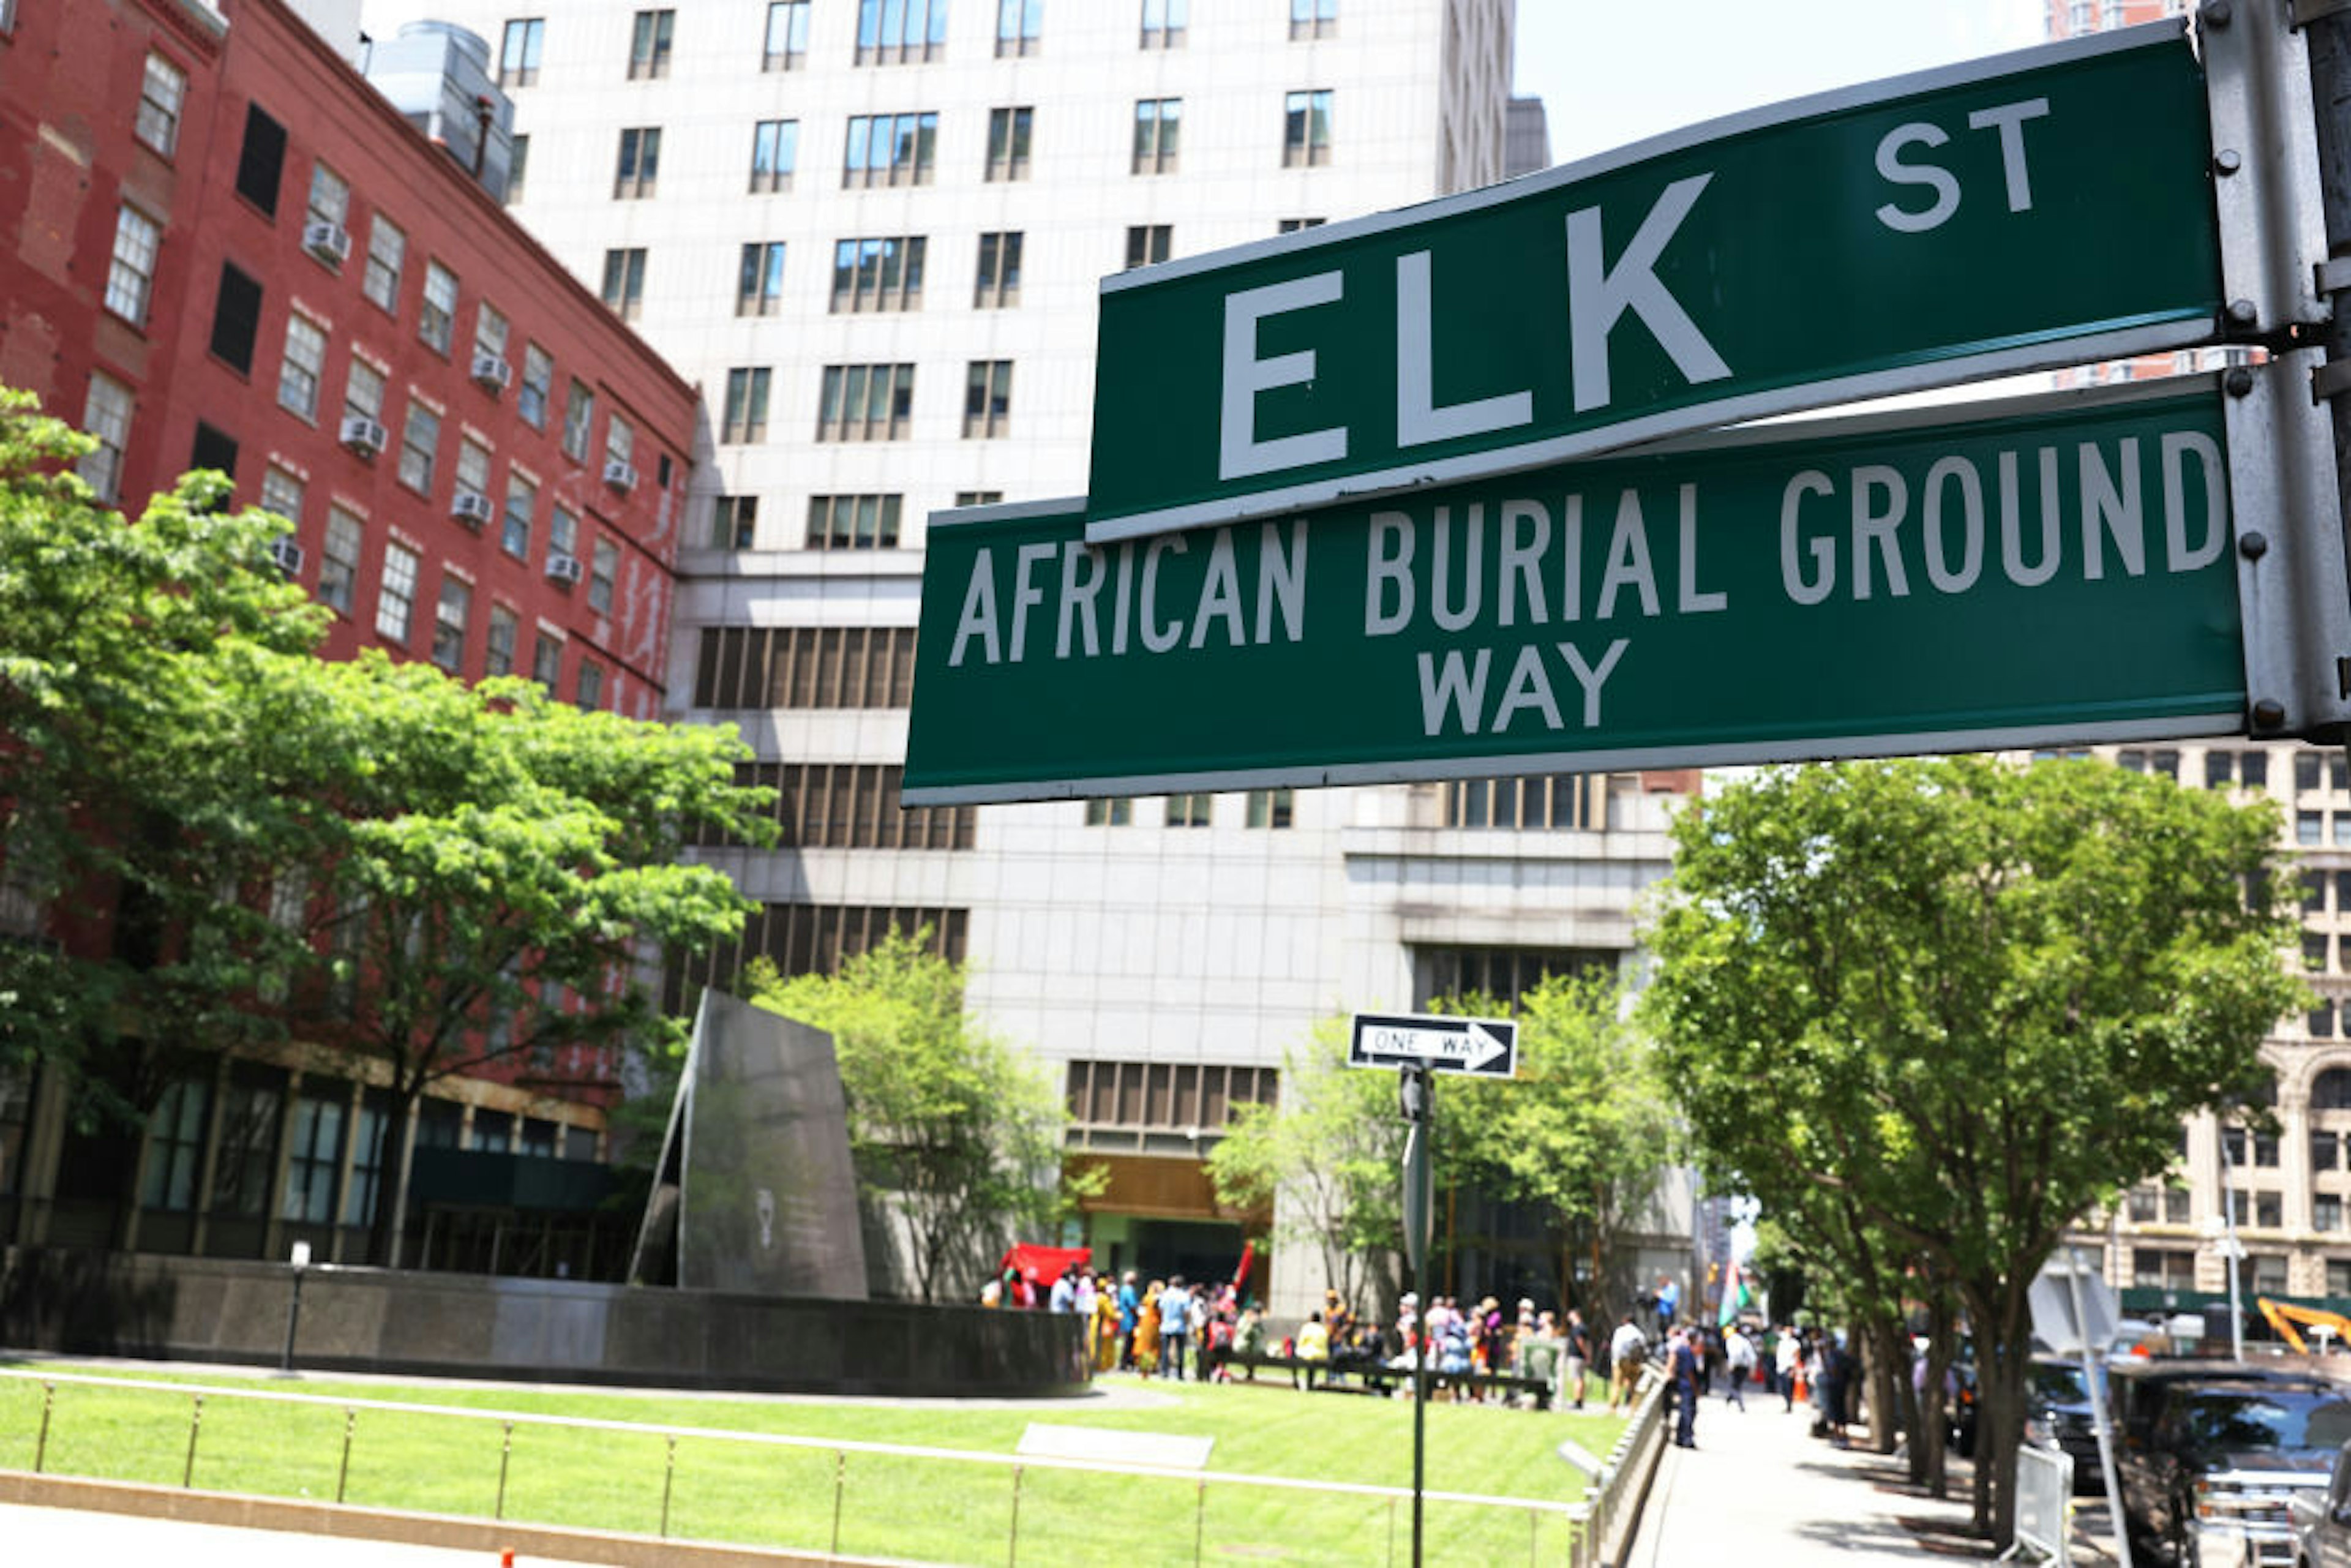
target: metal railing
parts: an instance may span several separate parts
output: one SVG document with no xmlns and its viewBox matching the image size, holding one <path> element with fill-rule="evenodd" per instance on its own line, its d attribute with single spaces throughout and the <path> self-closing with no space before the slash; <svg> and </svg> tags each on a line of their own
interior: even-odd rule
<svg viewBox="0 0 2351 1568">
<path fill-rule="evenodd" d="M 1584 1500 L 1574 1506 L 1579 1522 L 1572 1560 L 1573 1568 L 1593 1568 L 1621 1561 L 1635 1527 L 1667 1437 L 1662 1400 L 1667 1381 L 1654 1364 L 1643 1370 L 1635 1402 L 1633 1417 L 1611 1450 Z"/>
<path fill-rule="evenodd" d="M 2069 1453 L 2024 1443 L 2017 1450 L 2016 1499 L 2012 1539 L 2003 1559 L 2022 1552 L 2035 1552 L 2034 1561 L 2059 1561 L 2064 1557 L 2071 1523 L 2074 1461 Z"/>
<path fill-rule="evenodd" d="M 235 1402 L 337 1411 L 342 1416 L 332 1501 L 360 1505 L 351 1481 L 364 1434 L 360 1416 L 452 1419 L 496 1427 L 496 1489 L 489 1518 L 508 1520 L 510 1481 L 518 1483 L 516 1436 L 534 1429 L 593 1433 L 659 1441 L 664 1459 L 657 1507 L 648 1492 L 637 1533 L 665 1539 L 710 1539 L 674 1531 L 673 1502 L 681 1476 L 680 1443 L 731 1446 L 737 1450 L 792 1450 L 832 1455 L 829 1531 L 820 1539 L 759 1542 L 840 1554 L 851 1504 L 850 1461 L 852 1456 L 1008 1469 L 1009 1515 L 999 1560 L 1017 1568 L 1024 1514 L 1024 1481 L 1035 1471 L 1123 1477 L 1191 1489 L 1193 1563 L 1203 1563 L 1218 1546 L 1208 1531 L 1209 1491 L 1307 1494 L 1385 1504 L 1385 1562 L 1399 1563 L 1398 1511 L 1408 1517 L 1411 1489 L 845 1439 L 651 1424 L 484 1408 L 303 1394 L 291 1391 L 0 1368 L 0 1393 L 37 1385 L 40 1399 L 30 1470 L 48 1474 L 54 1437 L 65 1429 L 68 1413 L 59 1410 L 59 1390 L 87 1389 L 165 1396 L 186 1402 L 186 1445 L 172 1448 L 180 1487 L 193 1490 L 208 1412 Z M 1525 1516 L 1529 1564 L 1563 1562 L 1578 1568 L 1603 1561 L 1604 1537 L 1646 1486 L 1664 1430 L 1657 1415 L 1657 1383 L 1649 1379 L 1629 1426 L 1585 1500 L 1564 1502 L 1433 1490 L 1422 1494 L 1427 1503 Z M 1052 1502 L 1031 1496 L 1026 1502 L 1031 1533 L 1040 1529 L 1035 1511 Z M 1475 1561 L 1499 1562 L 1489 1533 Z M 1099 1513 L 1090 1513 L 1082 1528 L 1098 1531 Z M 1350 1547 L 1350 1562 L 1366 1560 L 1359 1548 Z M 562 1525 L 572 1521 L 541 1519 L 530 1521 Z"/>
</svg>

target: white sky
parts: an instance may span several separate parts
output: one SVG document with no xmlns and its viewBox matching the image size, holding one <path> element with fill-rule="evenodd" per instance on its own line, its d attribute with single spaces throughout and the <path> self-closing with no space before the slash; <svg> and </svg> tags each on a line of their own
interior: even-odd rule
<svg viewBox="0 0 2351 1568">
<path fill-rule="evenodd" d="M 1518 0 L 1515 93 L 1544 99 L 1554 161 L 1563 162 L 1739 110 L 2042 42 L 2043 0 Z"/>
</svg>

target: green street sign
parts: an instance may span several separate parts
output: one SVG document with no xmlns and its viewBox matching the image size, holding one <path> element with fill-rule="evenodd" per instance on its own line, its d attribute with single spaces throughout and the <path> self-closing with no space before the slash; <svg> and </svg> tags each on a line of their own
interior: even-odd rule
<svg viewBox="0 0 2351 1568">
<path fill-rule="evenodd" d="M 904 798 L 919 804 L 1663 767 L 2235 733 L 2245 725 L 2246 678 L 2223 396 L 2204 380 L 2110 392 L 1756 430 L 1210 530 L 1089 546 L 1083 500 L 940 513 L 929 532 Z M 2261 568 L 2296 552 L 2281 541 Z"/>
<path fill-rule="evenodd" d="M 1416 206 L 1111 277 L 1102 281 L 1087 533 L 1096 542 L 1262 517 L 1353 497 L 1523 469 L 1685 431 L 1974 378 L 2181 346 L 2214 336 L 2222 298 L 2205 78 L 2178 20 L 2113 32 L 1824 95 L 1710 123 L 1532 177 Z"/>
</svg>

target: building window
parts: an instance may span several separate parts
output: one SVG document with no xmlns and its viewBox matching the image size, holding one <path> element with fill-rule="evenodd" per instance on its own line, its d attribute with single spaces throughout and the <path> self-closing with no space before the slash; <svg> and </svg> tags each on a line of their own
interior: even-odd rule
<svg viewBox="0 0 2351 1568">
<path fill-rule="evenodd" d="M 504 27 L 498 78 L 501 87 L 528 87 L 538 80 L 545 23 L 543 18 L 508 19 Z"/>
<path fill-rule="evenodd" d="M 362 286 L 363 295 L 387 312 L 397 314 L 397 298 L 404 259 L 405 237 L 403 230 L 379 213 L 372 220 Z"/>
<path fill-rule="evenodd" d="M 1293 825 L 1293 791 L 1289 789 L 1249 791 L 1247 798 L 1247 827 L 1254 829 L 1284 830 Z"/>
<path fill-rule="evenodd" d="M 528 161 L 530 139 L 527 133 L 517 133 L 511 137 L 509 162 L 503 201 L 509 207 L 523 200 Z"/>
<path fill-rule="evenodd" d="M 213 1213 L 260 1218 L 266 1212 L 277 1159 L 283 1073 L 274 1073 L 271 1082 L 251 1082 L 233 1079 L 222 1099 L 212 1203 Z"/>
<path fill-rule="evenodd" d="M 836 243 L 830 309 L 834 312 L 902 311 L 920 308 L 927 243 L 922 235 L 846 239 Z"/>
<path fill-rule="evenodd" d="M 1133 819 L 1133 799 L 1123 798 L 1092 799 L 1085 802 L 1084 821 L 1087 826 L 1130 826 Z"/>
<path fill-rule="evenodd" d="M 1071 1123 L 1083 1127 L 1196 1134 L 1227 1127 L 1238 1105 L 1278 1103 L 1279 1075 L 1273 1067 L 1075 1060 L 1066 1064 L 1065 1109 Z"/>
<path fill-rule="evenodd" d="M 1337 18 L 1338 0 L 1290 0 L 1290 37 L 1293 41 L 1336 37 L 1338 28 Z"/>
<path fill-rule="evenodd" d="M 507 356 L 510 329 L 507 318 L 486 301 L 477 306 L 476 325 L 473 352 L 478 358 L 494 357 L 503 361 Z"/>
<path fill-rule="evenodd" d="M 737 767 L 737 783 L 776 791 L 769 817 L 780 829 L 778 847 L 963 851 L 974 846 L 977 812 L 974 808 L 905 808 L 901 798 L 904 768 L 889 764 L 743 764 Z M 699 841 L 705 847 L 717 847 L 726 841 L 705 832 Z"/>
<path fill-rule="evenodd" d="M 306 218 L 308 222 L 332 225 L 339 229 L 347 228 L 350 191 L 349 183 L 324 162 L 314 162 L 306 206 Z"/>
<path fill-rule="evenodd" d="M 87 392 L 82 428 L 98 444 L 79 461 L 77 472 L 101 503 L 112 504 L 119 499 L 121 469 L 133 406 L 133 397 L 130 387 L 100 372 L 93 372 Z"/>
<path fill-rule="evenodd" d="M 285 127 L 256 104 L 249 104 L 235 182 L 236 190 L 265 216 L 274 220 L 278 203 L 287 136 Z"/>
<path fill-rule="evenodd" d="M 373 1223 L 381 1182 L 383 1141 L 387 1120 L 380 1093 L 369 1091 L 361 1099 L 354 1122 L 350 1177 L 341 1210 L 341 1224 L 359 1228 Z"/>
<path fill-rule="evenodd" d="M 187 81 L 186 73 L 159 54 L 150 53 L 145 59 L 144 77 L 134 123 L 135 138 L 153 151 L 169 159 L 175 151 Z"/>
<path fill-rule="evenodd" d="M 1131 172 L 1140 174 L 1172 172 L 1176 169 L 1180 137 L 1182 105 L 1181 99 L 1141 99 L 1135 103 Z"/>
<path fill-rule="evenodd" d="M 213 354 L 242 375 L 250 373 L 263 298 L 261 283 L 232 264 L 224 262 L 219 278 L 209 348 Z"/>
<path fill-rule="evenodd" d="M 653 196 L 656 190 L 662 131 L 658 127 L 624 128 L 620 133 L 612 193 L 613 199 L 642 199 Z"/>
<path fill-rule="evenodd" d="M 550 507 L 548 558 L 549 561 L 563 559 L 578 561 L 578 515 L 559 503 Z"/>
<path fill-rule="evenodd" d="M 963 960 L 967 937 L 968 912 L 961 908 L 853 904 L 775 904 L 757 907 L 747 916 L 740 939 L 711 952 L 695 955 L 673 967 L 664 978 L 665 1010 L 691 998 L 690 987 L 706 984 L 726 987 L 737 984 L 742 968 L 752 957 L 768 956 L 782 976 L 832 973 L 841 962 L 869 949 L 892 933 L 927 934 L 930 949 L 956 963 Z"/>
<path fill-rule="evenodd" d="M 2330 968 L 2331 938 L 2327 935 L 2305 933 L 2301 940 L 2304 969 L 2309 972 L 2323 973 Z"/>
<path fill-rule="evenodd" d="M 559 678 L 564 640 L 543 630 L 538 632 L 534 646 L 532 679 L 551 695 Z"/>
<path fill-rule="evenodd" d="M 2273 1253 L 2255 1253 L 2251 1256 L 2252 1289 L 2261 1294 L 2275 1296 L 2286 1294 L 2288 1276 L 2288 1260 L 2285 1255 Z"/>
<path fill-rule="evenodd" d="M 1203 828 L 1211 826 L 1213 794 L 1206 792 L 1170 794 L 1166 799 L 1165 825 L 1171 828 Z"/>
<path fill-rule="evenodd" d="M 519 620 L 516 612 L 503 605 L 493 604 L 489 612 L 486 642 L 485 677 L 498 677 L 513 674 L 518 640 Z"/>
<path fill-rule="evenodd" d="M 585 711 L 594 711 L 601 706 L 604 674 L 601 666 L 590 660 L 582 658 L 576 672 L 576 706 Z"/>
<path fill-rule="evenodd" d="M 147 1130 L 147 1155 L 140 1198 L 142 1209 L 183 1213 L 193 1208 L 204 1141 L 210 1095 L 207 1082 L 182 1081 L 166 1087 L 150 1116 Z"/>
<path fill-rule="evenodd" d="M 363 540 L 363 531 L 358 517 L 339 506 L 330 506 L 324 533 L 321 563 L 316 595 L 328 607 L 347 615 L 352 612 L 358 570 Z"/>
<path fill-rule="evenodd" d="M 1003 492 L 999 490 L 968 490 L 956 492 L 954 505 L 958 508 L 998 505 L 1003 501 Z"/>
<path fill-rule="evenodd" d="M 569 383 L 564 415 L 562 447 L 564 453 L 575 462 L 585 462 L 590 449 L 590 430 L 594 415 L 595 395 L 586 383 L 575 377 Z"/>
<path fill-rule="evenodd" d="M 454 334 L 454 317 L 458 305 L 459 281 L 455 273 L 436 260 L 429 260 L 424 277 L 418 338 L 442 356 L 449 354 Z"/>
<path fill-rule="evenodd" d="M 233 479 L 235 473 L 239 446 L 235 439 L 205 421 L 199 420 L 195 426 L 188 466 L 190 471 L 205 470 L 215 471 Z"/>
<path fill-rule="evenodd" d="M 1295 217 L 1278 220 L 1277 235 L 1287 235 L 1322 226 L 1327 220 L 1322 217 Z"/>
<path fill-rule="evenodd" d="M 1008 415 L 1013 368 L 1011 361 L 971 361 L 967 367 L 967 401 L 962 433 L 966 439 L 998 438 L 1008 434 Z"/>
<path fill-rule="evenodd" d="M 998 16 L 995 53 L 998 58 L 1039 54 L 1041 49 L 1041 26 L 1043 0 L 998 0 Z"/>
<path fill-rule="evenodd" d="M 600 538 L 594 542 L 590 554 L 587 591 L 589 607 L 597 613 L 610 615 L 613 601 L 619 558 L 618 547 L 609 539 Z"/>
<path fill-rule="evenodd" d="M 2325 1293 L 2332 1297 L 2351 1296 L 2351 1260 L 2328 1259 L 2325 1262 Z"/>
<path fill-rule="evenodd" d="M 806 57 L 809 24 L 809 0 L 773 0 L 768 7 L 762 69 L 770 72 L 799 68 Z"/>
<path fill-rule="evenodd" d="M 601 295 L 603 301 L 625 321 L 635 321 L 640 316 L 643 290 L 646 252 L 643 247 L 619 248 L 605 251 Z"/>
<path fill-rule="evenodd" d="M 2252 750 L 2242 753 L 2241 766 L 2241 783 L 2248 789 L 2266 788 L 2268 780 L 2268 753 L 2262 750 Z"/>
<path fill-rule="evenodd" d="M 528 559 L 537 497 L 537 485 L 529 476 L 510 467 L 502 526 L 502 549 L 517 559 Z"/>
<path fill-rule="evenodd" d="M 304 509 L 305 486 L 302 481 L 288 470 L 273 464 L 266 469 L 258 500 L 260 508 L 288 523 L 288 538 L 293 529 L 298 527 Z"/>
<path fill-rule="evenodd" d="M 1172 230 L 1169 225 L 1129 226 L 1127 232 L 1125 268 L 1131 269 L 1168 260 L 1171 250 Z"/>
<path fill-rule="evenodd" d="M 1458 780 L 1443 785 L 1443 822 L 1447 828 L 1466 829 L 1599 831 L 1606 826 L 1605 775 L 1557 775 L 1522 779 Z"/>
<path fill-rule="evenodd" d="M 1290 92 L 1285 96 L 1284 167 L 1325 165 L 1330 162 L 1332 92 L 1326 89 Z"/>
<path fill-rule="evenodd" d="M 1176 48 L 1183 46 L 1187 24 L 1188 0 L 1141 0 L 1141 47 L 1145 50 Z"/>
<path fill-rule="evenodd" d="M 771 371 L 768 367 L 729 369 L 720 436 L 721 443 L 738 444 L 758 442 L 765 439 Z"/>
<path fill-rule="evenodd" d="M 974 308 L 999 308 L 1019 305 L 1023 234 L 1019 231 L 984 233 L 979 236 L 974 300 Z"/>
<path fill-rule="evenodd" d="M 616 465 L 629 469 L 633 476 L 633 450 L 635 435 L 634 426 L 616 413 L 608 419 L 604 452 L 608 468 Z"/>
<path fill-rule="evenodd" d="M 444 570 L 440 586 L 432 653 L 433 662 L 452 674 L 462 673 L 470 619 L 472 588 L 461 579 Z"/>
<path fill-rule="evenodd" d="M 1510 1002 L 1553 977 L 1614 973 L 1616 963 L 1615 954 L 1603 950 L 1540 947 L 1426 946 L 1414 947 L 1416 1004 L 1423 1009 L 1437 999 L 1480 994 Z"/>
<path fill-rule="evenodd" d="M 1029 170 L 1033 107 L 1025 106 L 990 110 L 986 182 L 1020 181 L 1028 178 Z"/>
<path fill-rule="evenodd" d="M 107 309 L 135 326 L 144 326 L 162 234 L 158 224 L 127 203 L 120 208 L 104 301 Z"/>
<path fill-rule="evenodd" d="M 281 1219 L 315 1224 L 327 1224 L 333 1217 L 334 1185 L 340 1166 L 342 1133 L 347 1103 L 341 1099 L 304 1093 L 296 1100 L 292 1140 L 287 1151 L 286 1183 L 280 1207 Z"/>
<path fill-rule="evenodd" d="M 758 501 L 755 496 L 723 496 L 715 497 L 709 541 L 713 549 L 747 549 L 754 547 Z"/>
<path fill-rule="evenodd" d="M 903 497 L 895 494 L 880 495 L 831 495 L 811 497 L 807 528 L 807 549 L 834 550 L 896 548 L 898 541 Z"/>
<path fill-rule="evenodd" d="M 384 376 L 376 368 L 355 356 L 350 361 L 347 371 L 344 411 L 346 417 L 356 417 L 377 421 L 381 420 L 385 386 Z"/>
<path fill-rule="evenodd" d="M 418 554 L 394 543 L 386 545 L 375 620 L 376 632 L 389 641 L 403 646 L 409 643 L 413 622 L 420 565 Z"/>
<path fill-rule="evenodd" d="M 2306 1031 L 2313 1040 L 2332 1039 L 2336 1031 L 2336 1009 L 2333 1001 L 2324 999 L 2306 1014 Z"/>
<path fill-rule="evenodd" d="M 403 425 L 398 475 L 401 484 L 422 495 L 429 495 L 432 490 L 441 422 L 438 415 L 412 392 Z"/>
<path fill-rule="evenodd" d="M 780 306 L 787 246 L 782 241 L 747 243 L 741 247 L 737 308 L 737 316 L 773 315 Z"/>
<path fill-rule="evenodd" d="M 915 631 L 911 627 L 786 627 L 782 628 L 706 628 L 703 632 L 697 659 L 694 706 L 705 709 L 901 709 L 911 706 Z"/>
<path fill-rule="evenodd" d="M 881 441 L 904 439 L 910 423 L 914 370 L 912 363 L 837 365 L 824 366 L 816 440 Z"/>
<path fill-rule="evenodd" d="M 2136 1248 L 2132 1249 L 2133 1287 L 2186 1291 L 2195 1288 L 2195 1255 L 2193 1251 Z"/>
<path fill-rule="evenodd" d="M 2336 1170 L 2340 1166 L 2344 1134 L 2336 1131 L 2314 1131 L 2310 1135 L 2310 1162 L 2314 1171 L 2322 1173 Z"/>
<path fill-rule="evenodd" d="M 2314 1195 L 2312 1200 L 2312 1228 L 2321 1231 L 2340 1231 L 2343 1228 L 2343 1199 L 2340 1195 L 2322 1193 Z"/>
<path fill-rule="evenodd" d="M 674 9 L 636 12 L 634 16 L 628 74 L 629 79 L 654 79 L 668 76 L 675 18 Z"/>
<path fill-rule="evenodd" d="M 755 193 L 789 191 L 796 162 L 798 120 L 762 120 L 756 124 L 748 188 Z"/>
<path fill-rule="evenodd" d="M 456 493 L 486 498 L 489 489 L 489 478 L 492 456 L 490 450 L 469 434 L 462 436 L 455 468 Z"/>
<path fill-rule="evenodd" d="M 947 16 L 947 0 L 860 0 L 855 59 L 856 65 L 922 62 L 943 58 Z"/>
<path fill-rule="evenodd" d="M 937 127 L 935 111 L 891 115 L 851 117 L 848 123 L 842 185 L 846 188 L 930 183 L 933 176 Z"/>
<path fill-rule="evenodd" d="M 549 406 L 551 398 L 554 366 L 551 356 L 536 342 L 526 343 L 517 404 L 517 413 L 533 427 L 544 431 L 547 423 Z"/>
</svg>

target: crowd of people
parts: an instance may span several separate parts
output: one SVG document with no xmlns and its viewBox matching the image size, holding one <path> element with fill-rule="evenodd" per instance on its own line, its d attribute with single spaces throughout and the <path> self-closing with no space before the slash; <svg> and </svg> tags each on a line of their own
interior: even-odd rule
<svg viewBox="0 0 2351 1568">
<path fill-rule="evenodd" d="M 1758 1385 L 1767 1398 L 1775 1393 L 1783 1399 L 1783 1411 L 1792 1411 L 1799 1399 L 1807 1400 L 1816 1412 L 1815 1429 L 1838 1448 L 1848 1446 L 1845 1427 L 1856 1364 L 1838 1336 L 1804 1327 L 1733 1323 L 1715 1327 L 1687 1322 L 1667 1329 L 1659 1350 L 1667 1376 L 1677 1446 L 1695 1448 L 1695 1421 L 1701 1402 L 1712 1395 L 1718 1375 L 1724 1380 L 1724 1404 L 1744 1409 L 1746 1390 Z M 1651 1354 L 1646 1335 L 1628 1313 L 1611 1340 L 1614 1383 L 1610 1395 L 1613 1408 L 1621 1392 L 1627 1399 Z"/>
</svg>

